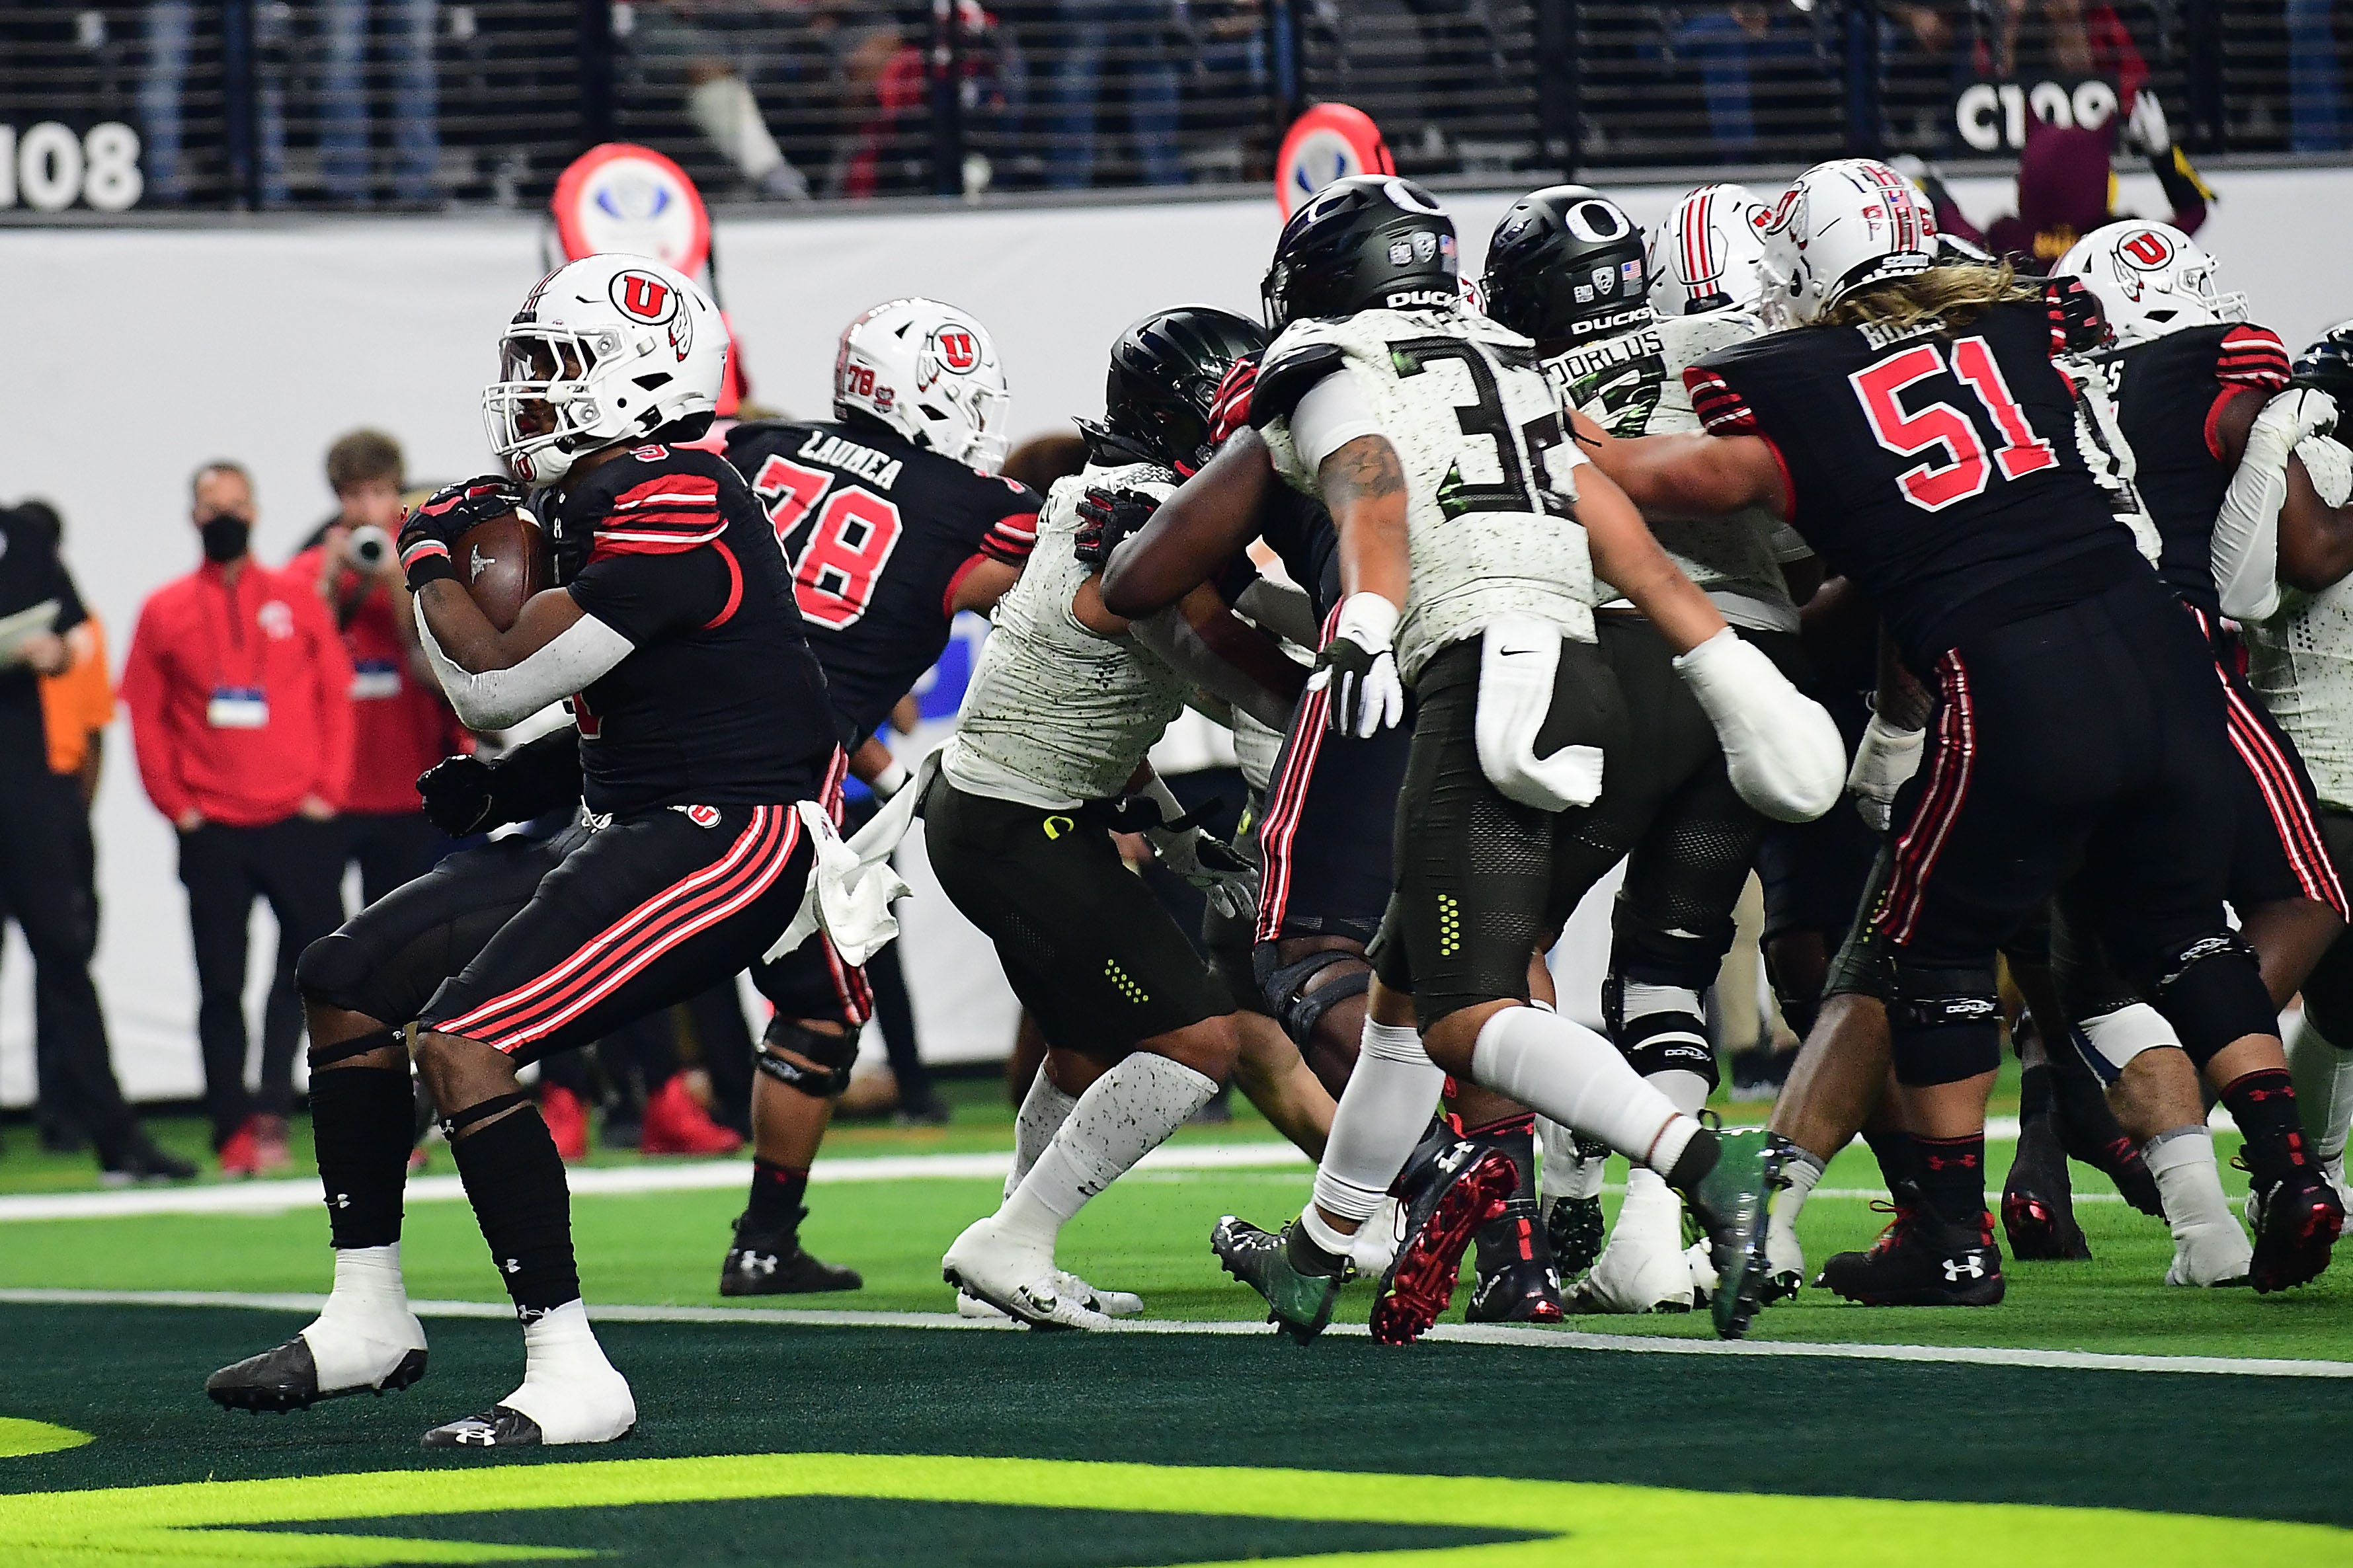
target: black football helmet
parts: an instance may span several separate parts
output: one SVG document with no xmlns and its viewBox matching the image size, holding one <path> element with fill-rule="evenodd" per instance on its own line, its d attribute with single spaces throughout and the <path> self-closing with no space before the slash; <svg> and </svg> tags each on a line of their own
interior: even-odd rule
<svg viewBox="0 0 2353 1568">
<path fill-rule="evenodd" d="M 1155 312 L 1130 325 L 1112 345 L 1103 428 L 1122 445 L 1188 474 L 1210 457 L 1210 416 L 1219 386 L 1234 361 L 1262 352 L 1269 341 L 1266 330 L 1239 314 L 1195 304 Z"/>
<path fill-rule="evenodd" d="M 1493 321 L 1540 342 L 1570 342 L 1618 332 L 1650 322 L 1646 248 L 1642 229 L 1612 199 L 1589 186 L 1568 184 L 1544 188 L 1523 197 L 1506 213 L 1492 237 L 1481 286 L 1485 311 Z"/>
<path fill-rule="evenodd" d="M 1290 216 L 1261 285 L 1267 327 L 1276 332 L 1294 320 L 1346 316 L 1364 310 L 1451 308 L 1461 300 L 1456 233 L 1443 207 L 1421 186 L 1396 175 L 1356 175 L 1340 179 L 1320 190 Z"/>
<path fill-rule="evenodd" d="M 2291 384 L 2325 392 L 2338 404 L 2341 418 L 2353 418 L 2353 319 L 2335 325 L 2306 349 L 2292 363 Z M 2340 438 L 2348 433 L 2340 423 Z"/>
</svg>

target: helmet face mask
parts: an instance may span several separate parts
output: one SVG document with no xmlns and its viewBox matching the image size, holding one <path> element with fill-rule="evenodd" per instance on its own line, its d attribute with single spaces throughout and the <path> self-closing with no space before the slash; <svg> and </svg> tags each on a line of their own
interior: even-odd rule
<svg viewBox="0 0 2353 1568">
<path fill-rule="evenodd" d="M 1293 213 L 1286 224 L 1261 288 L 1266 327 L 1276 333 L 1295 320 L 1344 317 L 1367 309 L 1453 310 L 1461 304 L 1461 288 L 1454 227 L 1443 207 L 1420 186 L 1393 175 L 1356 175 L 1329 184 Z"/>
<path fill-rule="evenodd" d="M 2243 294 L 2221 294 L 2215 282 L 2219 266 L 2213 257 L 2180 230 L 2161 223 L 2132 220 L 2107 225 L 2079 240 L 2060 261 L 2055 273 L 2078 278 L 2097 298 L 2121 344 L 2130 346 L 2189 328 L 2245 320 L 2246 302 Z"/>
<path fill-rule="evenodd" d="M 2294 362 L 2291 370 L 2291 384 L 2324 392 L 2336 400 L 2341 411 L 2353 408 L 2353 320 L 2334 326 L 2306 348 Z M 2335 437 L 2342 444 L 2353 444 L 2348 437 L 2353 436 L 2341 418 Z"/>
<path fill-rule="evenodd" d="M 715 308 L 694 283 L 656 261 L 609 253 L 582 259 L 554 272 L 533 289 L 500 341 L 500 378 L 485 387 L 481 401 L 489 445 L 513 478 L 528 484 L 550 484 L 564 478 L 581 456 L 700 417 L 707 424 L 724 378 L 728 340 Z"/>
<path fill-rule="evenodd" d="M 886 301 L 862 313 L 841 333 L 836 361 L 834 410 L 838 419 L 859 416 L 884 425 L 913 443 L 989 475 L 998 471 L 1008 449 L 1010 396 L 993 341 L 976 319 L 953 306 L 918 297 Z"/>
<path fill-rule="evenodd" d="M 1812 324 L 1847 296 L 1872 284 L 1923 272 L 1935 263 L 1936 223 L 1928 203 L 1898 172 L 1873 159 L 1843 159 L 1817 165 L 1799 177 L 1778 203 L 1763 233 L 1764 249 L 1757 268 L 1763 286 L 1758 307 L 1767 326 L 1778 329 Z"/>
<path fill-rule="evenodd" d="M 1618 333 L 1653 320 L 1647 296 L 1648 258 L 1641 229 L 1609 196 L 1585 185 L 1546 187 L 1525 196 L 1505 214 L 1491 238 L 1482 286 L 1484 311 L 1502 325 L 1540 342 L 1570 342 Z"/>
<path fill-rule="evenodd" d="M 1763 233 L 1773 218 L 1773 211 L 1744 185 L 1710 184 L 1690 192 L 1651 238 L 1650 305 L 1662 316 L 1696 315 L 1719 310 L 1757 310 L 1765 286 L 1759 268 L 1765 251 Z"/>
</svg>

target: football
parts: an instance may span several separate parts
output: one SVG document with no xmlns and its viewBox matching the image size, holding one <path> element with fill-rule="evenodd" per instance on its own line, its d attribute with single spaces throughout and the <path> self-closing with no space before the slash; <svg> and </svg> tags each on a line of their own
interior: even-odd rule
<svg viewBox="0 0 2353 1568">
<path fill-rule="evenodd" d="M 454 562 L 471 598 L 498 630 L 510 630 L 530 597 L 552 584 L 552 572 L 542 528 L 527 510 L 517 510 L 478 524 L 459 538 Z"/>
</svg>

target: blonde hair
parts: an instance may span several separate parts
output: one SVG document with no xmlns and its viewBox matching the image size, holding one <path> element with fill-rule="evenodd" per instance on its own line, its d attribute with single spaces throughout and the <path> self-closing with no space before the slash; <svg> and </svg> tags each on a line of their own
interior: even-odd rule
<svg viewBox="0 0 2353 1568">
<path fill-rule="evenodd" d="M 2003 303 L 2031 300 L 2040 297 L 2035 284 L 2020 279 L 2010 262 L 1936 265 L 1921 272 L 1867 285 L 1837 302 L 1818 320 L 1824 326 L 1871 325 L 1901 331 L 1934 321 L 1958 328 L 1986 309 Z"/>
</svg>

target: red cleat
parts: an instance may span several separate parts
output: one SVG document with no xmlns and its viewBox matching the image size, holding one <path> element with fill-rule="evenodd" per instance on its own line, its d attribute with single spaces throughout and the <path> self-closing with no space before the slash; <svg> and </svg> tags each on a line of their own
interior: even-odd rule
<svg viewBox="0 0 2353 1568">
<path fill-rule="evenodd" d="M 220 1173 L 226 1176 L 252 1177 L 260 1173 L 262 1164 L 258 1116 L 248 1116 L 219 1148 L 217 1158 Z"/>
<path fill-rule="evenodd" d="M 744 1144 L 741 1136 L 715 1122 L 690 1093 L 681 1076 L 673 1076 L 648 1100 L 643 1120 L 640 1152 L 645 1154 L 727 1155 L 738 1152 Z"/>
<path fill-rule="evenodd" d="M 1509 1156 L 1458 1139 L 1442 1152 L 1417 1194 L 1409 1214 L 1408 1233 L 1385 1275 L 1369 1322 L 1377 1343 L 1411 1345 L 1451 1305 L 1464 1254 L 1481 1227 L 1501 1216 L 1518 1186 L 1517 1169 Z"/>
<path fill-rule="evenodd" d="M 539 1109 L 563 1161 L 568 1163 L 583 1161 L 588 1152 L 588 1117 L 579 1099 L 570 1089 L 555 1085 L 543 1085 Z"/>
</svg>

